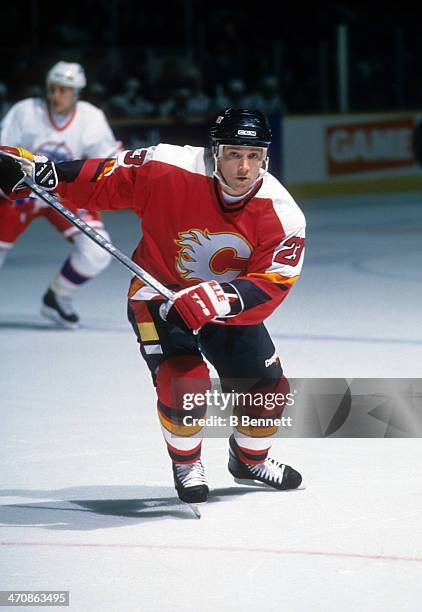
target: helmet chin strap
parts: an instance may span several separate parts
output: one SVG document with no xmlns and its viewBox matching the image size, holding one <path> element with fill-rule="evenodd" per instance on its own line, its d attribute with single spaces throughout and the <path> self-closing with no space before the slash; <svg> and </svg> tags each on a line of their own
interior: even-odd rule
<svg viewBox="0 0 422 612">
<path fill-rule="evenodd" d="M 229 189 L 233 189 L 225 180 L 224 176 L 220 173 L 218 169 L 219 145 L 215 146 L 217 147 L 212 147 L 212 154 L 214 162 L 214 167 L 213 176 L 218 180 L 222 187 L 225 192 L 224 188 Z M 250 185 L 247 191 L 242 195 L 245 195 L 252 190 L 256 183 L 264 177 L 268 170 L 268 165 L 269 159 L 267 154 L 267 156 L 263 163 L 264 167 L 259 169 L 259 173 L 257 177 L 254 182 Z"/>
</svg>

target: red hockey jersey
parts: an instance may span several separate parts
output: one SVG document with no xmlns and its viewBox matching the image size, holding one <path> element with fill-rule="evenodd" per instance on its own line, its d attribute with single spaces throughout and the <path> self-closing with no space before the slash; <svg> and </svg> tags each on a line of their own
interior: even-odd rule
<svg viewBox="0 0 422 612">
<path fill-rule="evenodd" d="M 116 160 L 93 159 L 56 164 L 60 181 L 57 191 L 62 197 L 63 203 L 74 209 L 102 210 L 131 209 L 142 218 L 142 237 L 133 255 L 134 261 L 167 286 L 175 290 L 213 279 L 221 283 L 229 282 L 237 289 L 244 310 L 238 315 L 227 319 L 226 324 L 256 324 L 267 318 L 286 296 L 300 274 L 304 255 L 305 217 L 291 196 L 275 177 L 267 172 L 243 200 L 230 204 L 224 199 L 219 181 L 213 176 L 213 159 L 206 148 L 160 144 L 154 147 L 122 152 Z M 135 277 L 128 292 L 131 299 L 152 299 L 158 295 Z"/>
</svg>

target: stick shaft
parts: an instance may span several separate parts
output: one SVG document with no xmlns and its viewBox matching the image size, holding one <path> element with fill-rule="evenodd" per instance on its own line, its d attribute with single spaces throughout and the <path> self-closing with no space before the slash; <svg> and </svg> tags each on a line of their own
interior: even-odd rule
<svg viewBox="0 0 422 612">
<path fill-rule="evenodd" d="M 129 270 L 138 278 L 150 286 L 167 299 L 171 299 L 174 293 L 166 287 L 122 252 L 83 220 L 61 203 L 58 198 L 46 191 L 34 182 L 28 175 L 23 181 L 36 195 L 69 221 L 99 246 L 105 250 Z"/>
</svg>

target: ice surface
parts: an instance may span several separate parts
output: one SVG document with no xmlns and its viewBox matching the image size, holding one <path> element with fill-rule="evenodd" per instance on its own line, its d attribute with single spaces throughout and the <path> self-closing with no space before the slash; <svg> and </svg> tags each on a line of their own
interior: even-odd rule
<svg viewBox="0 0 422 612">
<path fill-rule="evenodd" d="M 42 220 L 31 227 L 11 253 L 0 276 L 1 412 L 0 589 L 70 589 L 71 611 L 264 610 L 317 611 L 413 611 L 419 609 L 422 596 L 421 476 L 422 448 L 419 439 L 276 439 L 272 454 L 300 470 L 305 477 L 301 491 L 281 492 L 236 486 L 226 468 L 228 451 L 226 439 L 206 439 L 203 456 L 213 494 L 199 521 L 175 497 L 169 461 L 157 422 L 153 388 L 125 315 L 128 274 L 117 262 L 81 291 L 76 302 L 84 325 L 78 332 L 60 331 L 39 317 L 40 298 L 67 251 L 67 244 Z M 308 225 L 308 248 L 303 277 L 268 324 L 288 375 L 316 377 L 420 377 L 422 362 L 422 268 L 421 264 L 422 194 L 394 194 L 304 202 Z M 140 233 L 138 219 L 129 213 L 104 215 L 115 244 L 130 255 Z"/>
</svg>

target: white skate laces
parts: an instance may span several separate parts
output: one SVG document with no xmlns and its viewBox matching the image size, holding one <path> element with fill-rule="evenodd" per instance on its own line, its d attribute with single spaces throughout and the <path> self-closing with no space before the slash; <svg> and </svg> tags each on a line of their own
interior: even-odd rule
<svg viewBox="0 0 422 612">
<path fill-rule="evenodd" d="M 243 462 L 239 459 L 237 445 L 233 435 L 229 439 L 230 441 L 228 469 L 237 483 L 249 485 L 253 485 L 255 480 L 276 489 L 281 490 L 295 489 L 299 487 L 302 481 L 302 476 L 297 470 L 270 457 L 267 457 L 264 462 L 257 464 L 248 464 Z"/>
<path fill-rule="evenodd" d="M 207 485 L 207 480 L 205 474 L 204 468 L 200 460 L 198 460 L 190 464 L 174 464 L 174 469 L 175 477 L 180 485 L 185 489 L 202 485 Z"/>
<path fill-rule="evenodd" d="M 281 484 L 283 480 L 283 476 L 286 466 L 271 458 L 267 458 L 264 463 L 259 464 L 255 465 L 247 465 L 248 469 L 253 475 L 270 483 L 273 482 L 279 484 Z"/>
<path fill-rule="evenodd" d="M 65 314 L 69 316 L 75 314 L 75 311 L 74 306 L 72 300 L 70 296 L 61 296 L 56 294 L 55 297 L 56 301 L 60 308 Z"/>
</svg>

